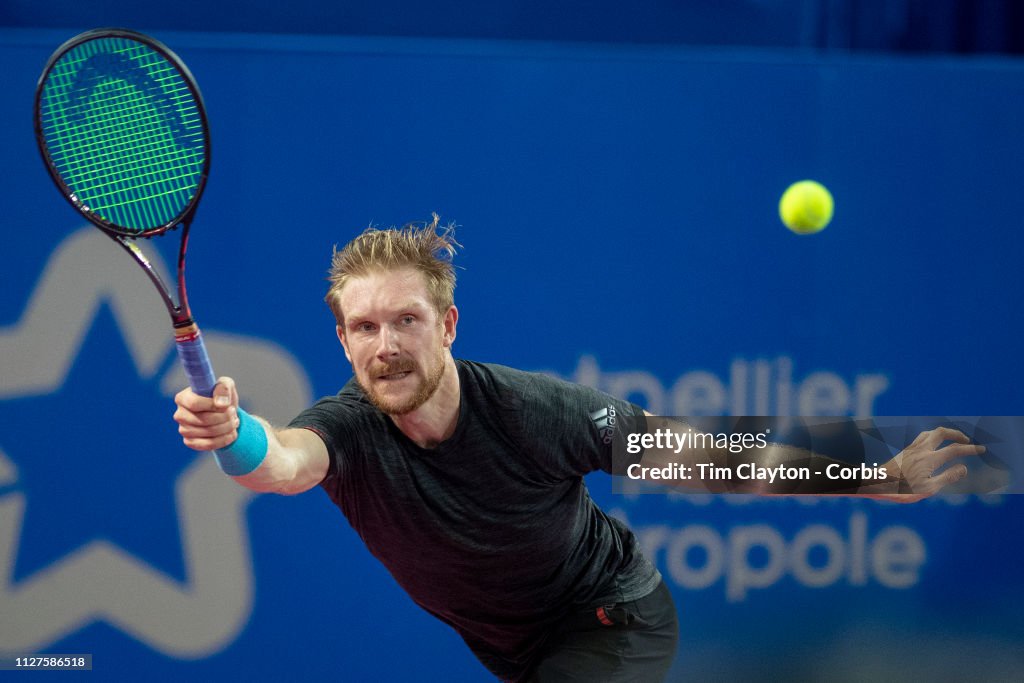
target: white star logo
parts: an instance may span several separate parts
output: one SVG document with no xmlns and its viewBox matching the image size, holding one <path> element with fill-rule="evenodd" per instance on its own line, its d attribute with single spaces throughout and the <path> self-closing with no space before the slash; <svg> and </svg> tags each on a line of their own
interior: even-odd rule
<svg viewBox="0 0 1024 683">
<path fill-rule="evenodd" d="M 211 457 L 200 457 L 181 472 L 174 485 L 185 581 L 165 573 L 106 539 L 93 539 L 18 580 L 14 575 L 29 496 L 18 488 L 20 473 L 12 451 L 0 445 L 0 623 L 0 652 L 36 652 L 94 622 L 101 620 L 167 655 L 180 658 L 202 658 L 223 649 L 235 639 L 250 617 L 254 588 L 245 509 L 255 495 L 222 475 Z M 108 304 L 140 380 L 155 380 L 161 392 L 170 398 L 186 381 L 176 362 L 167 369 L 174 352 L 166 313 L 135 264 L 93 227 L 72 234 L 56 247 L 19 322 L 0 330 L 0 401 L 51 395 L 61 389 L 101 304 Z M 302 367 L 284 349 L 261 339 L 207 331 L 204 339 L 219 372 L 245 378 L 246 406 L 279 423 L 311 401 L 310 383 Z M 187 459 L 189 453 L 183 449 L 160 457 Z M 21 425 L 7 425 L 0 435 L 0 441 Z M 130 524 L 145 524 L 144 512 Z M 167 411 L 167 430 L 176 430 Z M 139 477 L 145 477 L 145 465 L 139 466 Z M 165 482 L 146 482 L 155 488 Z"/>
</svg>

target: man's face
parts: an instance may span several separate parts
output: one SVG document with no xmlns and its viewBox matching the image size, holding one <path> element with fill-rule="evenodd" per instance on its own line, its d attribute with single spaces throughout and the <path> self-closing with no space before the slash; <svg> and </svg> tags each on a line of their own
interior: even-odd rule
<svg viewBox="0 0 1024 683">
<path fill-rule="evenodd" d="M 441 320 L 429 297 L 424 275 L 410 268 L 387 272 L 377 272 L 351 279 L 345 285 L 339 296 L 345 327 L 338 327 L 338 334 L 357 380 L 370 400 L 382 411 L 390 415 L 405 415 L 422 406 L 436 391 L 444 374 L 446 353 L 454 338 L 457 314 L 453 306 Z"/>
</svg>

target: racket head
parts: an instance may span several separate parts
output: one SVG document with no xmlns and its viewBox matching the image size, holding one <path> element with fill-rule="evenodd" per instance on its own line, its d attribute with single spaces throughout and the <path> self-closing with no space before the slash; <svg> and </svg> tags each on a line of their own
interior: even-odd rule
<svg viewBox="0 0 1024 683">
<path fill-rule="evenodd" d="M 163 233 L 190 218 L 199 201 L 209 173 L 210 143 L 205 107 L 195 79 L 182 61 L 168 47 L 148 36 L 128 29 L 106 28 L 87 31 L 65 42 L 49 59 L 37 84 L 34 108 L 35 136 L 45 164 L 59 190 L 77 210 L 106 232 L 125 237 L 147 237 Z"/>
</svg>

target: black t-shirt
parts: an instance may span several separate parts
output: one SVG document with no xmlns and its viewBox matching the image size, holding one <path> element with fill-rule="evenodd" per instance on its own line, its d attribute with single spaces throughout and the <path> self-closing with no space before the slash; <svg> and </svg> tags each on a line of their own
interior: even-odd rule
<svg viewBox="0 0 1024 683">
<path fill-rule="evenodd" d="M 456 360 L 462 390 L 458 423 L 452 436 L 432 450 L 419 447 L 368 401 L 354 380 L 336 396 L 324 398 L 298 416 L 289 426 L 310 428 L 322 437 L 330 455 L 330 470 L 321 485 L 366 544 L 417 604 L 455 628 L 484 665 L 499 677 L 513 680 L 526 673 L 551 627 L 572 610 L 642 597 L 654 589 L 661 576 L 643 556 L 631 531 L 605 514 L 591 501 L 581 475 L 599 469 L 612 472 L 612 443 L 620 432 L 609 427 L 608 415 L 642 416 L 641 408 L 597 391 L 540 374 L 522 372 L 502 366 Z"/>
</svg>

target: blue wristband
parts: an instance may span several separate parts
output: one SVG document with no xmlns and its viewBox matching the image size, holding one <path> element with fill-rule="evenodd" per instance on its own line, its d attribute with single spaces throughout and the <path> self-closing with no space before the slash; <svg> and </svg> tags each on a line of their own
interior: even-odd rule
<svg viewBox="0 0 1024 683">
<path fill-rule="evenodd" d="M 239 476 L 247 474 L 255 470 L 262 462 L 267 454 L 268 442 L 266 433 L 262 424 L 240 408 L 236 408 L 240 423 L 238 429 L 238 438 L 228 447 L 214 451 L 215 458 L 222 471 L 229 476 Z"/>
</svg>

